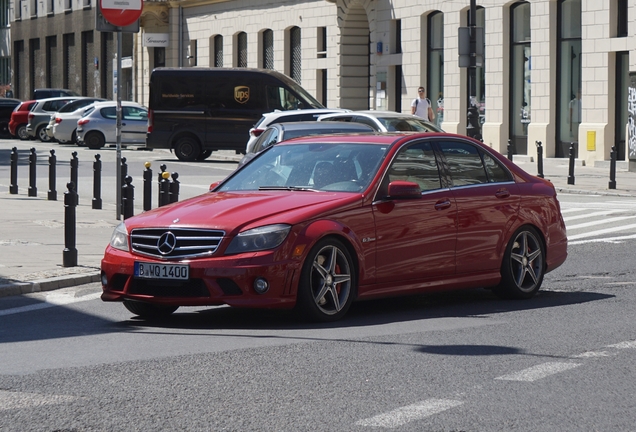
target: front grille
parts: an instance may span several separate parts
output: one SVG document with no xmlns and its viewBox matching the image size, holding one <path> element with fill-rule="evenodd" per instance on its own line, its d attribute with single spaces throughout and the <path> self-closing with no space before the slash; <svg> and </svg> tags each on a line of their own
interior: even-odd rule
<svg viewBox="0 0 636 432">
<path fill-rule="evenodd" d="M 225 233 L 219 230 L 211 230 L 180 228 L 141 228 L 132 230 L 131 235 L 132 250 L 136 253 L 162 259 L 175 259 L 190 258 L 210 256 L 215 252 L 223 238 Z"/>
</svg>

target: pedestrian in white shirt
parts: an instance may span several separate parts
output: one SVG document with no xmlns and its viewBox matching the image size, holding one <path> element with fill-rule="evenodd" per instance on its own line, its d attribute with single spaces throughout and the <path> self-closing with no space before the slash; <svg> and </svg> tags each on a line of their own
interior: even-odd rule
<svg viewBox="0 0 636 432">
<path fill-rule="evenodd" d="M 420 86 L 418 89 L 418 98 L 414 99 L 411 105 L 411 114 L 418 116 L 432 122 L 434 119 L 434 113 L 431 104 L 430 100 L 426 96 L 426 92 L 424 87 Z"/>
</svg>

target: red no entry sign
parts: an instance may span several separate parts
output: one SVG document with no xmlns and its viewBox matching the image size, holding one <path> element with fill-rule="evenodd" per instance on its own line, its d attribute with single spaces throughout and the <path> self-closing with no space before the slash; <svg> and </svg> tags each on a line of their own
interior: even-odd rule
<svg viewBox="0 0 636 432">
<path fill-rule="evenodd" d="M 143 7 L 143 0 L 100 0 L 101 12 L 105 20 L 118 27 L 125 27 L 135 22 L 141 15 Z"/>
</svg>

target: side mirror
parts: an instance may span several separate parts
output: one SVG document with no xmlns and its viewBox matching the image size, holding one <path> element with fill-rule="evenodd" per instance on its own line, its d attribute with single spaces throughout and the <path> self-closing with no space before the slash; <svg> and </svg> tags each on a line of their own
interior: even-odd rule
<svg viewBox="0 0 636 432">
<path fill-rule="evenodd" d="M 214 190 L 221 182 L 222 181 L 216 181 L 218 182 L 214 182 L 210 185 L 209 190 L 210 191 Z"/>
<path fill-rule="evenodd" d="M 421 188 L 417 183 L 405 181 L 397 180 L 390 183 L 388 187 L 388 199 L 421 199 Z"/>
</svg>

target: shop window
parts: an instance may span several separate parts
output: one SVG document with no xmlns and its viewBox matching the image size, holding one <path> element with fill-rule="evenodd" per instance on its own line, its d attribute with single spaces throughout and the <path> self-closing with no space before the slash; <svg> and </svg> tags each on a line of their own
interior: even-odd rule
<svg viewBox="0 0 636 432">
<path fill-rule="evenodd" d="M 431 101 L 435 115 L 435 123 L 440 127 L 444 119 L 444 99 L 443 95 L 444 85 L 444 16 L 442 12 L 434 12 L 428 16 L 428 45 L 427 62 L 428 66 L 427 75 L 428 79 L 427 88 L 427 92 L 428 96 Z"/>
<path fill-rule="evenodd" d="M 511 63 L 510 74 L 510 136 L 513 154 L 527 154 L 527 135 L 528 125 L 531 120 L 531 58 L 530 3 L 526 2 L 515 3 L 511 8 L 511 54 L 510 59 Z"/>
</svg>

